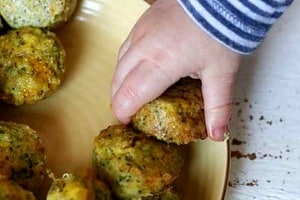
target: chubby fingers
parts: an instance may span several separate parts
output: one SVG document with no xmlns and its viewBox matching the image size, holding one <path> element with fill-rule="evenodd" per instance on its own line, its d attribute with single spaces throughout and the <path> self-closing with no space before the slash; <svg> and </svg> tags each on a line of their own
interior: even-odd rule
<svg viewBox="0 0 300 200">
<path fill-rule="evenodd" d="M 127 75 L 132 69 L 134 67 L 138 64 L 139 60 L 139 58 L 137 58 L 137 55 L 132 55 L 132 51 L 128 51 L 131 46 L 131 37 L 129 36 L 123 43 L 119 50 L 118 57 L 118 63 L 116 67 L 115 71 L 111 85 L 111 100 L 114 95 Z"/>
<path fill-rule="evenodd" d="M 180 78 L 174 74 L 170 75 L 166 72 L 169 70 L 165 70 L 160 66 L 148 60 L 140 60 L 140 62 L 130 70 L 124 78 L 120 85 L 117 89 L 112 97 L 112 110 L 117 118 L 123 123 L 129 123 L 130 119 L 138 110 L 143 105 L 148 102 L 154 99 L 164 92 L 169 86 L 176 82 Z"/>
<path fill-rule="evenodd" d="M 219 141 L 224 140 L 224 136 L 228 131 L 228 124 L 231 116 L 233 87 L 235 80 L 236 70 L 229 72 L 216 72 L 212 74 L 204 72 L 201 77 L 202 81 L 202 90 L 204 101 L 204 105 L 206 125 L 209 137 L 214 140 Z"/>
</svg>

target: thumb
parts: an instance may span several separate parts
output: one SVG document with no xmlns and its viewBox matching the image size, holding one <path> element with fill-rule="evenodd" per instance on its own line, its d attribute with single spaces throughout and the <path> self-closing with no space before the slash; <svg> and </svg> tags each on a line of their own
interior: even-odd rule
<svg viewBox="0 0 300 200">
<path fill-rule="evenodd" d="M 179 75 L 174 74 L 173 73 L 171 77 L 167 72 L 168 70 L 162 68 L 158 65 L 147 60 L 143 60 L 128 73 L 123 82 L 119 88 L 116 92 L 112 99 L 112 110 L 117 118 L 123 123 L 128 123 L 133 115 L 137 112 L 139 108 L 146 103 L 154 99 L 163 93 L 168 87 L 174 83 L 179 79 Z"/>
<path fill-rule="evenodd" d="M 215 75 L 209 76 L 211 75 L 202 74 L 202 90 L 203 94 L 205 115 L 206 125 L 209 137 L 215 140 L 220 141 L 224 140 L 224 136 L 228 131 L 228 124 L 231 116 L 232 96 L 233 85 L 235 80 L 235 73 L 223 74 L 221 75 Z"/>
</svg>

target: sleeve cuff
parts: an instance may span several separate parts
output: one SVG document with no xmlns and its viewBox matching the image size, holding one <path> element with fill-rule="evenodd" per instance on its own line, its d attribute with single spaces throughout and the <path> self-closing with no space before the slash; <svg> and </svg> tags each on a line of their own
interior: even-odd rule
<svg viewBox="0 0 300 200">
<path fill-rule="evenodd" d="M 259 1 L 255 0 L 177 0 L 185 11 L 199 27 L 200 27 L 206 32 L 222 44 L 236 52 L 242 54 L 250 54 L 258 47 L 265 37 L 268 31 L 275 22 L 291 4 L 293 0 L 285 0 L 280 1 L 272 0 Z"/>
</svg>

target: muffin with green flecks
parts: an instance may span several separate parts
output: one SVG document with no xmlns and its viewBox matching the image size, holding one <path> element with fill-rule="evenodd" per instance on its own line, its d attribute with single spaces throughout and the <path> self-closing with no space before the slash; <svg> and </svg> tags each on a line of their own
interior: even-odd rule
<svg viewBox="0 0 300 200">
<path fill-rule="evenodd" d="M 160 140 L 170 143 L 185 144 L 202 139 L 205 139 L 207 136 L 205 123 L 203 99 L 201 89 L 201 81 L 196 79 L 187 78 L 183 78 L 166 90 L 161 96 L 146 104 L 133 116 L 132 121 L 133 127 L 138 130 L 149 136 L 153 136 Z"/>
<path fill-rule="evenodd" d="M 27 27 L 27 26 L 43 28 L 50 27 L 50 28 L 56 26 L 65 22 L 69 19 L 75 10 L 77 4 L 77 0 L 0 0 L 0 13 L 9 26 L 16 28 Z"/>
<path fill-rule="evenodd" d="M 6 102 L 14 105 L 33 104 L 53 94 L 59 87 L 62 83 L 65 70 L 65 52 L 60 42 L 54 33 L 36 28 L 27 27 L 24 28 L 12 30 L 0 37 L 0 99 Z"/>
<path fill-rule="evenodd" d="M 28 126 L 23 124 L 17 124 L 12 122 L 8 122 L 0 121 L 0 180 L 10 180 L 29 190 L 38 190 L 46 179 L 47 175 L 45 151 L 40 138 L 36 131 L 35 131 Z"/>
<path fill-rule="evenodd" d="M 103 178 L 110 186 L 114 194 L 120 199 L 144 199 L 159 195 L 172 184 L 175 179 L 179 176 L 184 161 L 180 146 L 159 141 L 154 138 L 148 137 L 146 135 L 136 131 L 129 126 L 119 125 L 109 126 L 107 129 L 101 131 L 94 141 L 93 154 L 93 166 L 99 177 Z"/>
</svg>

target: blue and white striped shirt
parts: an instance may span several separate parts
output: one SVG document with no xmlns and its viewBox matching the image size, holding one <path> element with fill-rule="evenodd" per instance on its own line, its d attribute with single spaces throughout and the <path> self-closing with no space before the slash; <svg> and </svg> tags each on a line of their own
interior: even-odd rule
<svg viewBox="0 0 300 200">
<path fill-rule="evenodd" d="M 235 51 L 242 54 L 248 54 L 254 51 L 262 41 L 273 24 L 283 13 L 290 5 L 294 0 L 177 0 L 189 16 L 205 31 L 217 40 L 226 46 Z"/>
</svg>

